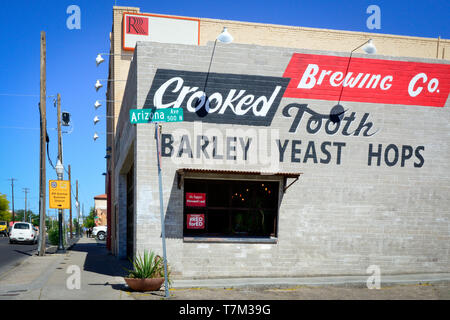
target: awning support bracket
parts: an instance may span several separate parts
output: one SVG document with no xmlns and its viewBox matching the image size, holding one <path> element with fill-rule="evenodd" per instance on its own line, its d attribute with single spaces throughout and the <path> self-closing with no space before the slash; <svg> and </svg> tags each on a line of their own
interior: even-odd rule
<svg viewBox="0 0 450 320">
<path fill-rule="evenodd" d="M 285 194 L 287 190 L 290 186 L 291 186 L 296 182 L 299 180 L 299 176 L 297 177 L 296 177 L 294 181 L 293 181 L 287 186 L 286 187 L 287 181 L 288 178 L 286 176 L 284 179 L 284 186 L 283 190 Z"/>
</svg>

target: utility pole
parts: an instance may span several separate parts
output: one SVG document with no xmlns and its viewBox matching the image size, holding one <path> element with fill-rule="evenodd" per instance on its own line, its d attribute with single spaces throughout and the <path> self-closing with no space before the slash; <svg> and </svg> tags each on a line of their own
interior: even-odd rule
<svg viewBox="0 0 450 320">
<path fill-rule="evenodd" d="M 45 256 L 46 242 L 45 216 L 46 204 L 46 163 L 45 154 L 47 133 L 46 130 L 46 35 L 44 31 L 41 31 L 40 42 L 40 101 L 39 105 L 40 115 L 40 180 L 39 203 L 40 227 L 40 233 L 43 236 L 39 236 L 38 256 Z"/>
<path fill-rule="evenodd" d="M 58 180 L 63 180 L 64 170 L 62 152 L 62 145 L 61 122 L 61 98 L 59 92 L 57 95 L 57 119 L 58 141 L 58 162 L 56 166 L 57 176 L 58 174 Z M 57 252 L 65 252 L 63 241 L 63 209 L 58 209 L 58 214 L 59 236 L 59 242 Z"/>
<path fill-rule="evenodd" d="M 7 179 L 11 181 L 12 193 L 12 220 L 14 223 L 15 219 L 14 202 L 14 181 L 17 181 L 17 179 L 13 178 L 9 178 L 11 179 Z"/>
<path fill-rule="evenodd" d="M 72 207 L 71 196 L 73 195 L 70 195 L 70 214 L 69 218 L 70 226 L 69 231 L 70 229 L 70 239 L 72 239 Z M 72 166 L 68 165 L 68 173 L 69 183 L 71 191 L 72 193 L 71 182 L 71 167 Z"/>
<path fill-rule="evenodd" d="M 78 218 L 78 222 L 79 230 L 80 232 L 81 228 L 79 224 L 80 208 L 79 209 L 78 194 L 78 180 L 76 180 L 76 203 Z M 78 236 L 82 235 L 80 234 L 82 233 L 78 232 Z"/>
<path fill-rule="evenodd" d="M 62 149 L 62 141 L 61 122 L 61 97 L 59 93 L 57 95 L 57 120 L 58 140 L 58 158 L 61 162 L 61 164 L 63 164 Z"/>
<path fill-rule="evenodd" d="M 23 220 L 25 223 L 27 220 L 27 195 L 29 192 L 29 188 L 23 188 L 23 190 L 25 194 L 25 208 Z"/>
</svg>

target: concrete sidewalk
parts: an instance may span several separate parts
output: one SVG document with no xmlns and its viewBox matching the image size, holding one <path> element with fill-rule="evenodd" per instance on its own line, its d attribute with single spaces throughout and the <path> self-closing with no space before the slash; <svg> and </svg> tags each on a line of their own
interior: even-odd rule
<svg viewBox="0 0 450 320">
<path fill-rule="evenodd" d="M 27 259 L 20 265 L 0 276 L 0 300 L 18 299 L 45 300 L 152 300 L 164 298 L 164 289 L 156 292 L 142 293 L 133 292 L 127 287 L 123 278 L 128 273 L 122 268 L 132 268 L 127 260 L 120 260 L 108 253 L 104 243 L 91 238 L 81 238 L 63 254 L 50 253 L 43 257 L 33 256 Z M 436 274 L 381 275 L 381 290 L 368 290 L 366 284 L 367 276 L 315 277 L 289 278 L 246 278 L 183 280 L 174 280 L 170 291 L 171 299 L 220 300 L 259 300 L 284 299 L 288 300 L 303 299 L 450 299 L 450 273 Z"/>
</svg>

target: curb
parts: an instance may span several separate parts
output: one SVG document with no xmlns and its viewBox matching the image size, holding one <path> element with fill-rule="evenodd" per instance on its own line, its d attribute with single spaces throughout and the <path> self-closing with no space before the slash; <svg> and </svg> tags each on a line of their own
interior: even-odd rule
<svg viewBox="0 0 450 320">
<path fill-rule="evenodd" d="M 368 276 L 343 276 L 341 277 L 315 277 L 293 278 L 240 278 L 218 279 L 178 280 L 173 280 L 173 289 L 211 288 L 220 288 L 224 289 L 233 288 L 239 289 L 246 288 L 281 288 L 305 286 L 318 287 L 330 286 L 341 287 L 366 287 Z M 404 285 L 424 285 L 434 283 L 450 283 L 450 274 L 417 274 L 415 275 L 386 275 L 384 280 L 382 276 L 380 283 L 381 286 Z"/>
</svg>

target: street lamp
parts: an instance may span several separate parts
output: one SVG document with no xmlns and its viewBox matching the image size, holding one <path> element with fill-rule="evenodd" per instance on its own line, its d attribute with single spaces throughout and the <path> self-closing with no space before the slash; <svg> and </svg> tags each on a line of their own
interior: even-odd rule
<svg viewBox="0 0 450 320">
<path fill-rule="evenodd" d="M 344 84 L 342 84 L 341 90 L 338 102 L 335 106 L 331 109 L 329 118 L 333 123 L 337 123 L 341 121 L 343 117 L 343 115 L 346 111 L 342 105 L 340 103 L 342 96 L 344 88 Z M 372 39 L 368 40 L 351 51 L 348 62 L 345 74 L 343 79 L 345 80 L 347 76 L 349 69 L 350 64 L 352 57 L 353 52 L 362 47 L 363 47 L 364 52 L 367 54 L 375 54 L 376 52 L 377 51 Z"/>
<path fill-rule="evenodd" d="M 59 235 L 59 241 L 57 251 L 61 253 L 65 251 L 63 243 L 63 239 L 62 220 L 62 209 L 58 209 L 58 215 Z M 58 179 L 59 180 L 63 180 L 64 167 L 63 166 L 60 160 L 61 159 L 58 159 L 56 167 L 55 167 Z"/>
</svg>

